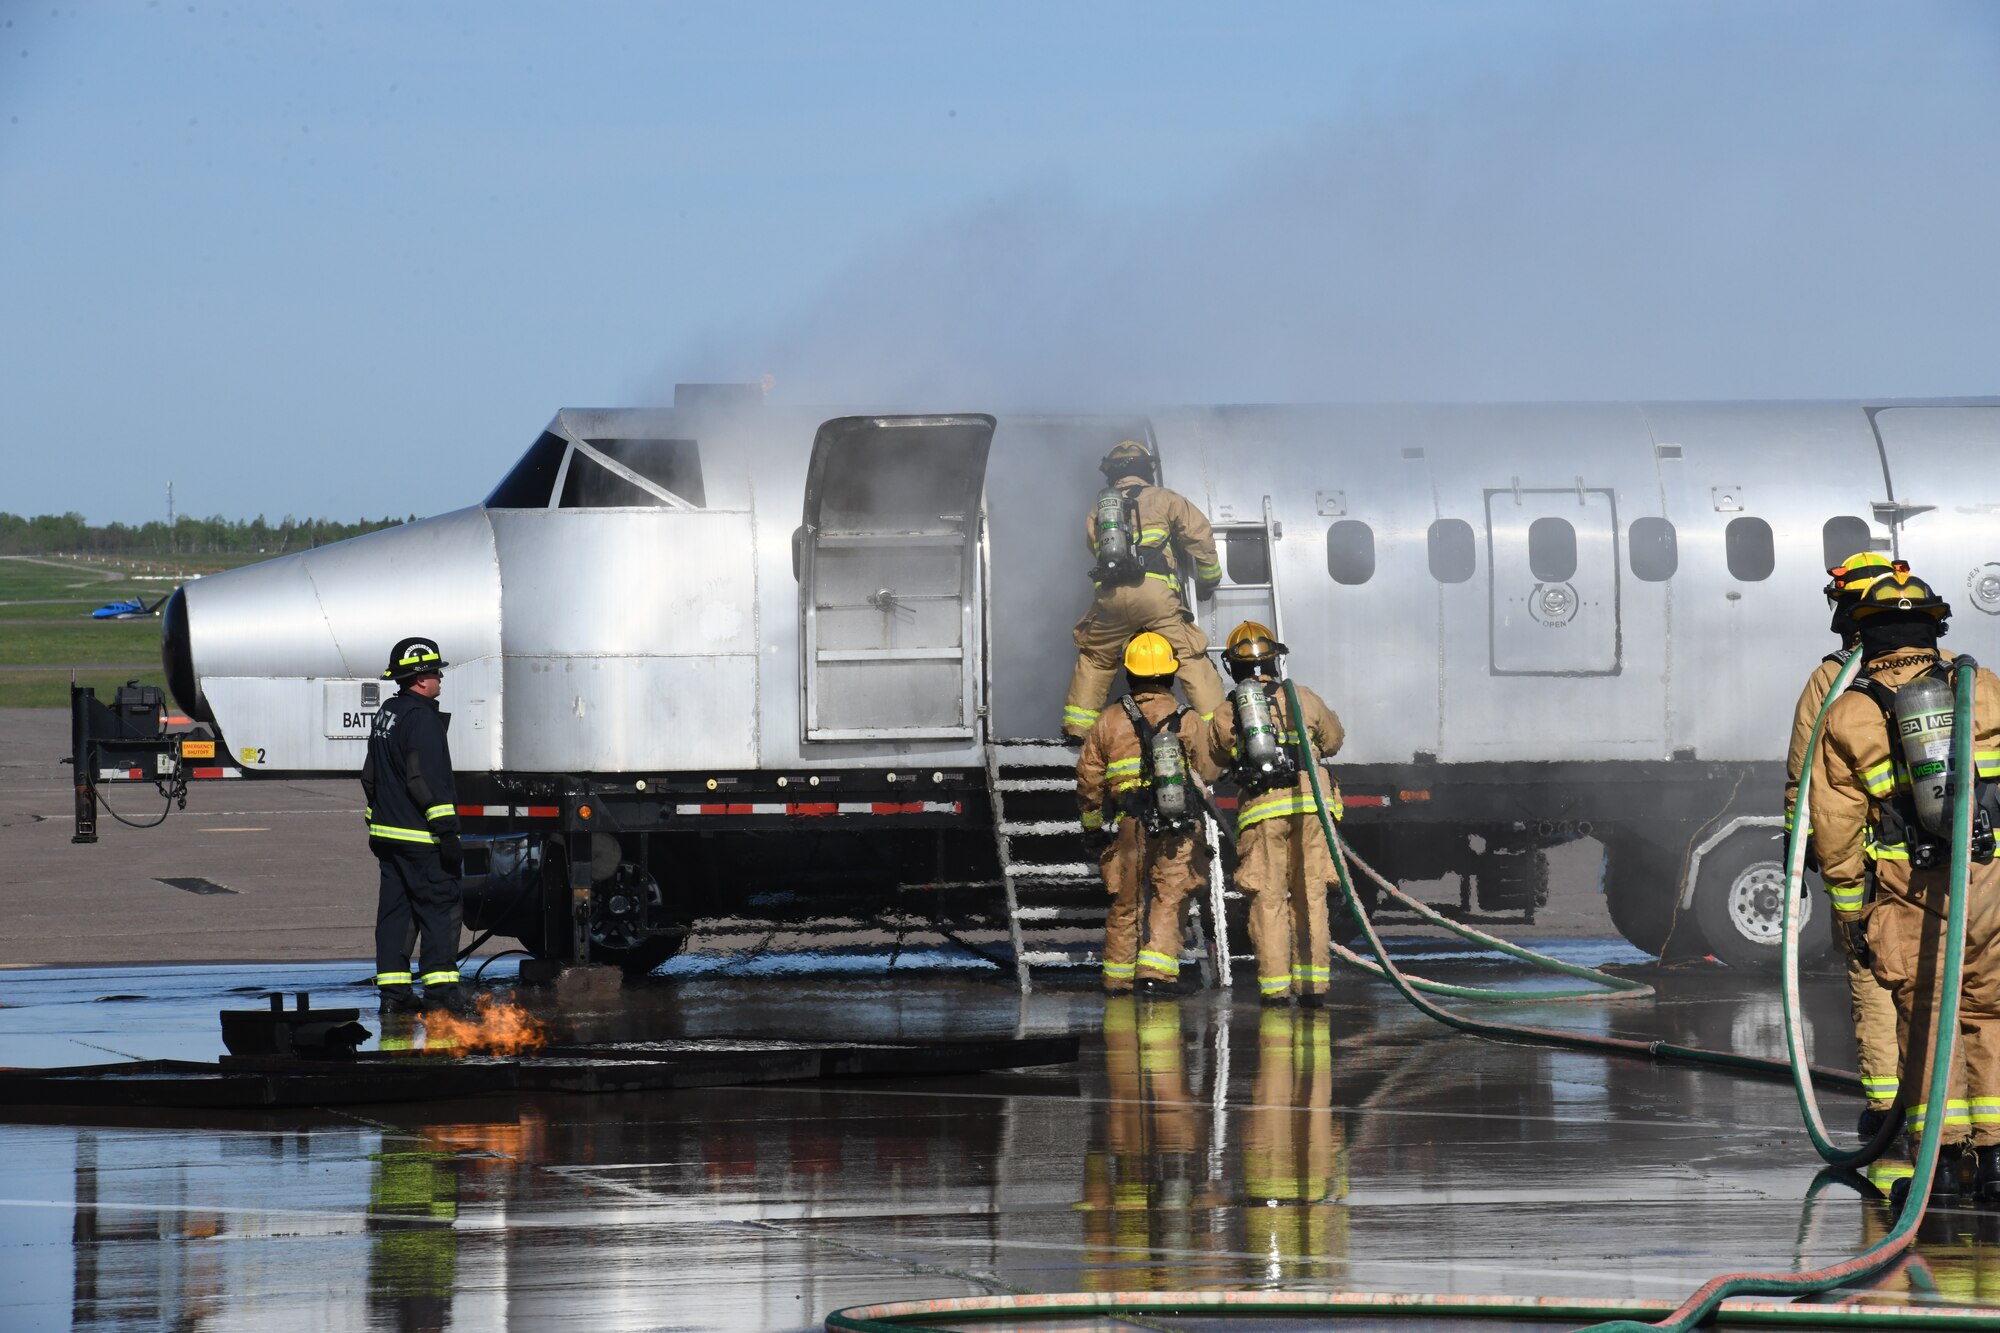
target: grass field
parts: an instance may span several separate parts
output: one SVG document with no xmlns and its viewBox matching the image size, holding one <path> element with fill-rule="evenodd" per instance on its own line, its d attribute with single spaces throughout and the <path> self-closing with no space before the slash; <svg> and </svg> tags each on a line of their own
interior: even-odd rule
<svg viewBox="0 0 2000 1333">
<path fill-rule="evenodd" d="M 140 597 L 150 606 L 177 586 L 173 580 L 135 578 L 139 573 L 192 573 L 248 563 L 260 557 L 188 556 L 185 568 L 176 567 L 169 558 L 94 561 L 59 557 L 0 557 L 0 707 L 67 707 L 71 670 L 76 670 L 78 683 L 95 686 L 102 697 L 129 678 L 160 685 L 160 622 L 156 617 L 132 621 L 92 621 L 89 613 L 114 598 Z"/>
</svg>

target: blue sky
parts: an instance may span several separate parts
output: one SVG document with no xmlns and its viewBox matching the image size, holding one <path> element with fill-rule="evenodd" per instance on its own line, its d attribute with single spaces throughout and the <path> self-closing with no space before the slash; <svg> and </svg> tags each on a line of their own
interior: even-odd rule
<svg viewBox="0 0 2000 1333">
<path fill-rule="evenodd" d="M 773 377 L 793 400 L 965 407 L 1141 405 L 1159 401 L 1780 397 L 1995 393 L 2000 334 L 2000 7 L 1983 4 L 816 5 L 0 3 L 0 401 L 10 436 L 0 509 L 136 521 L 160 513 L 167 480 L 188 513 L 350 516 L 446 510 L 479 497 L 557 407 L 656 400 L 679 379 Z"/>
</svg>

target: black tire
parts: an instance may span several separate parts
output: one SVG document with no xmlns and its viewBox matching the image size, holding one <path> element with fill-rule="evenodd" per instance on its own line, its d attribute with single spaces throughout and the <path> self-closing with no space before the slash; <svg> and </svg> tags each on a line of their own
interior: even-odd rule
<svg viewBox="0 0 2000 1333">
<path fill-rule="evenodd" d="M 1780 968 L 1785 844 L 1783 831 L 1770 827 L 1742 828 L 1706 853 L 1698 869 L 1694 895 L 1695 914 L 1712 955 L 1729 966 L 1775 973 Z M 1830 907 L 1814 876 L 1807 876 L 1806 891 L 1796 906 L 1803 914 L 1800 924 L 1800 963 L 1803 968 L 1817 962 L 1832 945 Z"/>
<path fill-rule="evenodd" d="M 1687 837 L 1692 832 L 1680 824 L 1651 826 L 1619 826 L 1598 831 L 1605 849 L 1604 884 L 1607 911 L 1620 934 L 1635 947 L 1654 956 L 1697 952 L 1686 943 L 1695 932 L 1687 922 L 1677 922 L 1676 904 L 1680 893 Z"/>
<path fill-rule="evenodd" d="M 681 951 L 688 936 L 682 932 L 669 935 L 652 936 L 635 945 L 621 950 L 606 946 L 596 946 L 593 951 L 596 961 L 620 967 L 627 979 L 636 980 L 645 977 Z"/>
</svg>

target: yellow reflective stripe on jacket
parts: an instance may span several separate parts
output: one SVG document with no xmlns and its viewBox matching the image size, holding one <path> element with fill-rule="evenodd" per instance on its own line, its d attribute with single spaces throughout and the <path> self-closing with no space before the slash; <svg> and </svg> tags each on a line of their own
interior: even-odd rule
<svg viewBox="0 0 2000 1333">
<path fill-rule="evenodd" d="M 427 821 L 434 821 L 441 818 L 456 816 L 456 805 L 447 803 L 431 806 L 423 813 Z"/>
<path fill-rule="evenodd" d="M 1827 884 L 1827 890 L 1836 911 L 1846 913 L 1859 912 L 1865 904 L 1865 885 L 1857 883 L 1850 885 Z"/>
<path fill-rule="evenodd" d="M 1970 1119 L 1972 1124 L 1993 1124 L 2000 1123 L 2000 1098 L 1991 1098 L 1975 1097 L 1970 1100 Z"/>
<path fill-rule="evenodd" d="M 1103 823 L 1103 815 L 1101 811 L 1095 810 L 1089 810 L 1081 813 L 1080 820 L 1082 827 L 1087 831 L 1095 831 L 1101 828 Z"/>
<path fill-rule="evenodd" d="M 1100 710 L 1085 708 L 1073 705 L 1066 705 L 1064 711 L 1064 724 L 1068 726 L 1079 726 L 1088 728 L 1094 725 L 1100 715 Z"/>
<path fill-rule="evenodd" d="M 1310 794 L 1290 789 L 1282 789 L 1255 797 L 1239 807 L 1237 829 L 1239 833 L 1258 823 L 1277 817 L 1318 813 L 1319 807 Z M 1344 814 L 1344 803 L 1335 797 L 1330 811 L 1337 822 Z"/>
<path fill-rule="evenodd" d="M 1196 577 L 1203 582 L 1219 582 L 1223 574 L 1222 566 L 1218 563 L 1198 563 L 1195 569 Z"/>
<path fill-rule="evenodd" d="M 1141 529 L 1138 535 L 1137 544 L 1144 546 L 1156 546 L 1164 544 L 1170 536 L 1170 530 L 1165 527 L 1147 527 Z"/>
<path fill-rule="evenodd" d="M 1871 1076 L 1863 1075 L 1861 1079 L 1865 1096 L 1871 1101 L 1886 1100 L 1893 1099 L 1898 1089 L 1899 1081 L 1897 1076 Z M 2000 1108 L 2000 1099 L 1983 1099 L 1994 1101 L 1996 1108 Z"/>
<path fill-rule="evenodd" d="M 1989 780 L 2000 778 L 2000 751 L 1987 750 L 1985 751 L 1975 751 L 1974 757 L 1977 778 Z"/>
<path fill-rule="evenodd" d="M 438 838 L 426 830 L 416 830 L 369 823 L 368 828 L 369 836 L 388 840 L 427 844 L 437 844 Z"/>
<path fill-rule="evenodd" d="M 1861 779 L 1869 794 L 1878 798 L 1889 794 L 1895 789 L 1897 776 L 1892 761 L 1870 767 L 1860 774 Z"/>
</svg>

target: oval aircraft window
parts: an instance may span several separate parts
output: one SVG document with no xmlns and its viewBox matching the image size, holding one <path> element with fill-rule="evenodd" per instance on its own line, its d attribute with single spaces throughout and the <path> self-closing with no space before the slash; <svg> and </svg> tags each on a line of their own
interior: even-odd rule
<svg viewBox="0 0 2000 1333">
<path fill-rule="evenodd" d="M 1671 521 L 1658 517 L 1642 517 L 1633 521 L 1628 531 L 1628 555 L 1633 574 L 1642 581 L 1662 582 L 1672 577 L 1677 569 L 1677 533 Z"/>
<path fill-rule="evenodd" d="M 1727 566 L 1731 576 L 1741 581 L 1761 581 L 1769 577 L 1775 566 L 1773 534 L 1770 525 L 1764 519 L 1746 516 L 1731 520 L 1725 531 L 1725 546 Z"/>
<path fill-rule="evenodd" d="M 1438 519 L 1430 525 L 1427 533 L 1429 570 L 1436 581 L 1450 584 L 1463 583 L 1473 576 L 1476 566 L 1476 548 L 1475 535 L 1469 522 L 1457 519 Z"/>
<path fill-rule="evenodd" d="M 1224 563 L 1229 582 L 1233 585 L 1262 585 L 1270 582 L 1269 548 L 1265 533 L 1261 531 L 1230 531 L 1223 534 Z"/>
<path fill-rule="evenodd" d="M 1823 564 L 1830 570 L 1840 565 L 1851 555 L 1874 550 L 1874 537 L 1867 521 L 1859 517 L 1850 515 L 1830 517 L 1822 528 Z"/>
<path fill-rule="evenodd" d="M 1528 552 L 1531 571 L 1537 581 L 1545 583 L 1564 583 L 1575 575 L 1577 564 L 1577 547 L 1575 529 L 1569 521 L 1555 517 L 1542 517 L 1531 523 L 1528 532 Z"/>
<path fill-rule="evenodd" d="M 1354 586 L 1367 583 L 1375 571 L 1375 551 L 1372 530 L 1366 523 L 1355 520 L 1341 520 L 1332 524 L 1327 531 L 1327 563 L 1329 574 L 1339 584 Z"/>
</svg>

